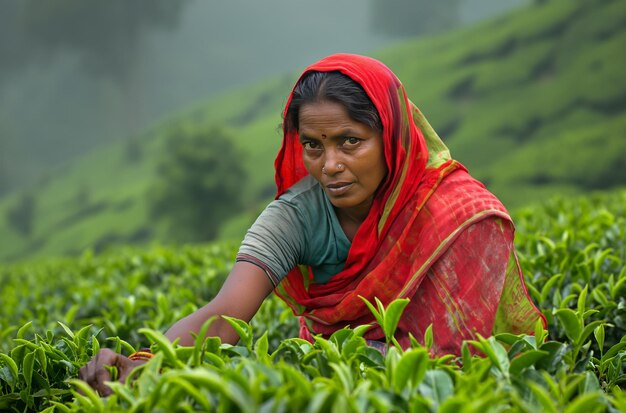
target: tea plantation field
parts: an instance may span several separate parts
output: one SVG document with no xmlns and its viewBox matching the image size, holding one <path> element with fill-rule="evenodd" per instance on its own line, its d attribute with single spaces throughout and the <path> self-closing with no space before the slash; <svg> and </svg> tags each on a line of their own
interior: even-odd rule
<svg viewBox="0 0 626 413">
<path fill-rule="evenodd" d="M 149 412 L 199 411 L 288 412 L 502 412 L 625 412 L 626 404 L 626 190 L 576 199 L 555 199 L 543 205 L 516 211 L 517 246 L 531 295 L 548 319 L 547 332 L 538 324 L 534 336 L 499 335 L 466 342 L 461 356 L 429 357 L 428 349 L 436 336 L 415 337 L 413 348 L 403 351 L 391 345 L 385 355 L 367 346 L 361 336 L 365 327 L 341 330 L 328 339 L 319 338 L 312 344 L 297 338 L 297 321 L 275 296 L 267 300 L 251 324 L 230 320 L 242 337 L 237 346 L 221 344 L 217 338 L 197 339 L 194 347 L 181 347 L 168 342 L 161 333 L 177 319 L 193 311 L 215 295 L 232 264 L 237 246 L 223 244 L 142 250 L 122 249 L 97 257 L 86 251 L 81 257 L 17 264 L 0 268 L 0 411 L 15 412 Z M 126 354 L 149 344 L 157 356 L 137 370 L 130 384 L 112 383 L 114 394 L 104 400 L 78 379 L 78 370 L 101 347 L 109 347 Z M 380 318 L 387 331 L 394 330 L 393 316 L 401 304 L 392 304 Z"/>
</svg>

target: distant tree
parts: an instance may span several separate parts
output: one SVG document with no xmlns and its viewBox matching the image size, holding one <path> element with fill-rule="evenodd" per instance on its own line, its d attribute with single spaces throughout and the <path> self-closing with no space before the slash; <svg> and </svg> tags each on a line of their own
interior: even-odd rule
<svg viewBox="0 0 626 413">
<path fill-rule="evenodd" d="M 12 148 L 12 137 L 4 127 L 4 123 L 0 122 L 0 197 L 13 188 L 14 179 L 12 179 L 14 172 L 14 159 Z"/>
<path fill-rule="evenodd" d="M 74 203 L 77 208 L 82 208 L 86 206 L 91 202 L 92 194 L 89 186 L 88 186 L 83 183 L 81 183 L 76 190 L 74 197 Z"/>
<path fill-rule="evenodd" d="M 397 36 L 410 36 L 436 32 L 452 28 L 459 24 L 460 18 L 460 0 L 372 0 L 372 23 L 374 30 L 385 34 Z"/>
<path fill-rule="evenodd" d="M 27 236 L 31 235 L 34 223 L 36 202 L 35 198 L 30 194 L 24 194 L 19 199 L 17 203 L 11 208 L 7 212 L 5 217 L 9 226 L 22 235 Z"/>
<path fill-rule="evenodd" d="M 10 181 L 8 177 L 9 173 L 7 168 L 3 165 L 2 161 L 0 159 L 0 198 L 2 197 L 9 188 L 10 186 Z"/>
<path fill-rule="evenodd" d="M 157 180 L 151 191 L 149 198 L 153 217 L 167 222 L 170 236 L 173 240 L 181 242 L 196 242 L 214 239 L 221 224 L 229 217 L 238 212 L 242 205 L 242 195 L 241 188 L 245 177 L 242 156 L 233 143 L 234 139 L 221 127 L 214 127 L 209 130 L 187 132 L 183 130 L 171 134 L 166 143 L 166 153 L 158 167 Z"/>
<path fill-rule="evenodd" d="M 129 163 L 134 163 L 140 161 L 142 157 L 142 148 L 138 138 L 132 137 L 128 139 L 125 145 L 125 152 L 124 157 L 125 155 L 125 160 Z"/>
<path fill-rule="evenodd" d="M 2 197 L 6 191 L 10 188 L 9 169 L 6 164 L 0 147 L 0 197 Z"/>
</svg>

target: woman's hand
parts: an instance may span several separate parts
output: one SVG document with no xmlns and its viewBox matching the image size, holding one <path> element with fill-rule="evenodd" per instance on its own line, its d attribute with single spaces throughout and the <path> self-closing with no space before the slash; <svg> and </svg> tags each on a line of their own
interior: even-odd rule
<svg viewBox="0 0 626 413">
<path fill-rule="evenodd" d="M 229 323 L 219 316 L 225 315 L 237 318 L 249 322 L 256 312 L 267 295 L 272 291 L 273 287 L 264 271 L 256 265 L 246 262 L 236 262 L 217 296 L 208 304 L 175 323 L 165 334 L 170 341 L 179 340 L 178 345 L 191 346 L 196 342 L 194 334 L 199 332 L 204 322 L 211 317 L 218 316 L 209 328 L 208 336 L 217 336 L 221 338 L 222 342 L 234 344 L 239 340 L 239 336 Z M 117 381 L 124 382 L 134 368 L 145 363 L 145 360 L 131 360 L 109 349 L 102 349 L 90 362 L 80 369 L 79 377 L 98 392 L 102 396 L 107 396 L 112 393 L 111 389 L 104 384 L 113 380 L 106 366 L 117 368 L 118 374 Z"/>
<path fill-rule="evenodd" d="M 118 381 L 124 382 L 132 370 L 136 367 L 145 363 L 145 360 L 131 360 L 124 356 L 116 353 L 108 348 L 103 349 L 84 366 L 79 370 L 79 377 L 97 391 L 99 395 L 106 397 L 110 395 L 112 391 L 104 382 L 112 380 L 110 373 L 105 366 L 110 366 L 117 369 L 118 373 Z"/>
</svg>

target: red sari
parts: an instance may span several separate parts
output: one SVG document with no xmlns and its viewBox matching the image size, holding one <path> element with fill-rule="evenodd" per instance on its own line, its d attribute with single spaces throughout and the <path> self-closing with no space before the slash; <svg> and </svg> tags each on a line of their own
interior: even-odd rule
<svg viewBox="0 0 626 413">
<path fill-rule="evenodd" d="M 359 295 L 373 303 L 376 296 L 385 306 L 398 297 L 411 299 L 400 321 L 396 337 L 403 346 L 409 346 L 408 333 L 421 340 L 428 325 L 433 324 L 434 352 L 459 354 L 462 340 L 501 331 L 531 333 L 537 320 L 544 318 L 529 299 L 513 247 L 513 225 L 505 207 L 481 183 L 472 178 L 461 164 L 450 158 L 449 151 L 414 104 L 410 102 L 400 81 L 383 63 L 368 57 L 344 54 L 330 56 L 310 66 L 304 71 L 339 71 L 360 84 L 376 107 L 382 121 L 385 159 L 388 173 L 377 193 L 367 217 L 355 235 L 343 270 L 324 284 L 315 284 L 310 268 L 296 266 L 276 288 L 276 292 L 301 318 L 301 336 L 310 339 L 312 334 L 328 335 L 348 325 L 374 324 L 365 337 L 372 340 L 384 339 L 384 334 Z M 281 149 L 275 161 L 277 197 L 307 174 L 297 133 L 285 130 Z"/>
</svg>

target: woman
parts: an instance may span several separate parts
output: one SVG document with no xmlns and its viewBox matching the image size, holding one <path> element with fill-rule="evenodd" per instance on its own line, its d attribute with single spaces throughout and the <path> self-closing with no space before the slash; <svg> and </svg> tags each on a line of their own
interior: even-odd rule
<svg viewBox="0 0 626 413">
<path fill-rule="evenodd" d="M 210 316 L 223 314 L 249 321 L 272 289 L 301 317 L 301 337 L 311 339 L 314 334 L 329 335 L 337 329 L 375 322 L 361 297 L 373 302 L 376 296 L 386 305 L 397 298 L 410 298 L 395 335 L 402 346 L 409 346 L 409 333 L 420 339 L 429 325 L 433 324 L 434 354 L 459 353 L 462 341 L 495 332 L 530 333 L 541 314 L 529 300 L 513 248 L 513 224 L 504 207 L 483 185 L 471 177 L 460 163 L 451 159 L 448 150 L 420 112 L 406 97 L 402 84 L 383 63 L 364 56 L 339 54 L 327 57 L 307 68 L 293 89 L 284 112 L 284 139 L 276 161 L 277 200 L 270 204 L 247 233 L 234 266 L 219 294 L 207 305 L 173 325 L 165 335 L 172 340 L 179 338 L 182 345 L 193 344 L 193 335 Z M 81 376 L 105 395 L 109 390 L 101 383 L 108 378 L 104 364 L 120 366 L 122 379 L 136 363 L 105 349 L 81 371 Z M 235 343 L 239 338 L 229 324 L 220 318 L 212 324 L 209 334 L 219 336 L 224 342 Z M 384 339 L 383 331 L 376 324 L 364 336 L 373 343 Z"/>
</svg>

